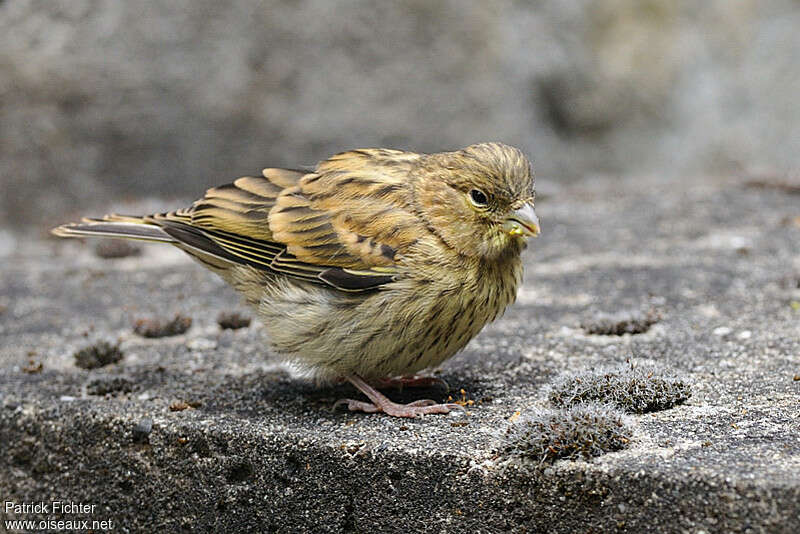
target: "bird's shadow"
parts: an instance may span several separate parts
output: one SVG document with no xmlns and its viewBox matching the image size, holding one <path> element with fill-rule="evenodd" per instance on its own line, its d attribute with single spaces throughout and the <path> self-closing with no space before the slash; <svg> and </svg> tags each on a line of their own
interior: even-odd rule
<svg viewBox="0 0 800 534">
<path fill-rule="evenodd" d="M 350 383 L 318 385 L 312 382 L 294 378 L 283 372 L 257 372 L 245 376 L 227 377 L 213 390 L 205 389 L 195 390 L 202 403 L 201 409 L 210 414 L 233 413 L 245 417 L 262 417 L 274 410 L 305 415 L 311 407 L 321 413 L 344 414 L 348 411 L 343 407 L 333 410 L 336 400 L 345 399 L 369 400 Z M 493 399 L 492 384 L 478 378 L 459 374 L 445 373 L 436 376 L 451 386 L 449 390 L 438 384 L 423 387 L 379 388 L 381 392 L 395 402 L 406 403 L 422 399 L 431 399 L 437 402 L 489 402 Z"/>
</svg>

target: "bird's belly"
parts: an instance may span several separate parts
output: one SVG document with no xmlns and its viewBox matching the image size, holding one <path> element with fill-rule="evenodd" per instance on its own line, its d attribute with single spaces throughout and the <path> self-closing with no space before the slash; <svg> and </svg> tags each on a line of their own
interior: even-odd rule
<svg viewBox="0 0 800 534">
<path fill-rule="evenodd" d="M 259 308 L 273 347 L 322 379 L 357 374 L 367 378 L 378 378 L 415 372 L 441 363 L 459 351 L 490 321 L 497 317 L 513 299 L 515 291 L 495 292 L 488 294 L 431 288 L 427 291 L 411 291 L 403 287 L 375 292 L 365 295 L 346 295 L 308 284 L 294 285 L 291 291 L 270 294 L 263 299 Z"/>
</svg>

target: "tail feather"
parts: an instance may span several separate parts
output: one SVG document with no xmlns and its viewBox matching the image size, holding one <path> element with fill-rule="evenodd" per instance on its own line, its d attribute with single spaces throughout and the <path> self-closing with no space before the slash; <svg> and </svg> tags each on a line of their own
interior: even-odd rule
<svg viewBox="0 0 800 534">
<path fill-rule="evenodd" d="M 146 223 L 142 218 L 130 216 L 112 215 L 107 215 L 101 219 L 84 218 L 81 223 L 74 223 L 62 225 L 51 230 L 53 234 L 62 237 L 109 237 L 168 243 L 176 243 L 175 239 L 158 226 Z"/>
<path fill-rule="evenodd" d="M 225 278 L 227 269 L 238 261 L 232 257 L 213 242 L 191 227 L 169 221 L 168 214 L 149 215 L 145 217 L 111 214 L 98 218 L 83 218 L 82 222 L 62 225 L 51 230 L 53 234 L 62 237 L 87 237 L 120 238 L 153 242 L 169 243 L 177 246 L 199 261 Z M 166 226 L 159 226 L 155 221 L 159 221 Z"/>
<path fill-rule="evenodd" d="M 112 213 L 111 214 L 107 214 L 100 218 L 85 217 L 81 218 L 83 222 L 123 222 L 143 224 L 148 222 L 147 217 Z"/>
</svg>

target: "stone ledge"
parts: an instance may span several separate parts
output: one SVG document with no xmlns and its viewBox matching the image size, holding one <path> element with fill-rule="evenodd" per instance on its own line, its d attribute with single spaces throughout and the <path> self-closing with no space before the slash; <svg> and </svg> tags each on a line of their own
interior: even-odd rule
<svg viewBox="0 0 800 534">
<path fill-rule="evenodd" d="M 29 501 L 59 499 L 98 505 L 97 519 L 113 519 L 122 531 L 185 531 L 368 532 L 463 531 L 794 532 L 800 521 L 800 353 L 800 316 L 791 303 L 800 300 L 796 284 L 800 230 L 779 222 L 797 213 L 796 198 L 771 192 L 737 189 L 729 184 L 683 185 L 681 203 L 659 195 L 658 185 L 633 180 L 623 183 L 596 181 L 560 191 L 540 208 L 553 238 L 543 236 L 530 255 L 519 302 L 443 368 L 442 375 L 460 397 L 473 400 L 468 417 L 441 416 L 409 421 L 329 410 L 335 399 L 356 393 L 347 386 L 317 388 L 292 377 L 271 363 L 260 327 L 221 331 L 215 320 L 219 312 L 237 309 L 237 297 L 223 284 L 170 249 L 150 247 L 135 259 L 99 260 L 78 243 L 34 243 L 2 263 L 0 334 L 0 488 L 4 500 Z M 514 412 L 543 403 L 543 387 L 559 374 L 624 361 L 632 355 L 670 367 L 694 381 L 692 398 L 684 405 L 639 417 L 631 447 L 587 461 L 565 461 L 539 466 L 498 454 L 497 440 Z M 587 335 L 580 326 L 597 313 L 611 314 L 633 308 L 658 310 L 661 318 L 642 334 Z M 134 319 L 149 316 L 171 317 L 180 312 L 194 319 L 191 330 L 178 336 L 147 340 L 132 333 Z M 72 352 L 100 338 L 120 343 L 123 360 L 90 371 L 76 367 Z M 444 399 L 445 392 L 434 388 L 421 394 Z"/>
</svg>

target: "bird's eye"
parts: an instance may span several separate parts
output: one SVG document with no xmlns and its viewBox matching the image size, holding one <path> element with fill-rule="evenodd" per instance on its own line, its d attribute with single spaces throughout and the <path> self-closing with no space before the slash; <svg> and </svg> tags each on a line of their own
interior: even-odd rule
<svg viewBox="0 0 800 534">
<path fill-rule="evenodd" d="M 483 192 L 477 189 L 473 189 L 469 191 L 469 198 L 472 204 L 476 206 L 482 208 L 488 206 L 488 200 L 487 195 Z"/>
</svg>

